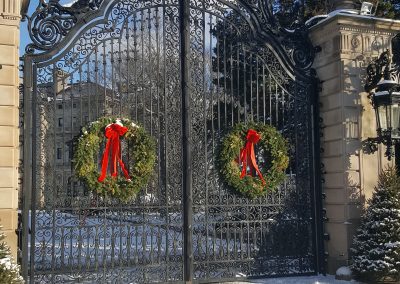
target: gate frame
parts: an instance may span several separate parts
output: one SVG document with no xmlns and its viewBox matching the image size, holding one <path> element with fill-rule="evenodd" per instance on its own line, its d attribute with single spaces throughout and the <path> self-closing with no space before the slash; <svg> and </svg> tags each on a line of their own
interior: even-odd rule
<svg viewBox="0 0 400 284">
<path fill-rule="evenodd" d="M 22 251 L 22 276 L 34 283 L 34 273 L 29 273 L 34 271 L 34 255 L 29 253 L 29 241 L 33 248 L 36 241 L 34 237 L 28 238 L 35 234 L 35 226 L 31 226 L 35 221 L 35 214 L 30 214 L 30 210 L 35 211 L 36 192 L 31 190 L 36 181 L 35 170 L 36 166 L 32 158 L 36 156 L 36 149 L 32 142 L 32 137 L 36 136 L 37 130 L 34 126 L 32 118 L 36 116 L 36 99 L 32 97 L 37 91 L 37 84 L 33 79 L 37 77 L 37 67 L 33 68 L 35 63 L 44 63 L 55 55 L 72 46 L 74 40 L 82 34 L 79 29 L 86 30 L 100 23 L 105 23 L 109 9 L 115 0 L 93 0 L 93 7 L 87 6 L 83 12 L 73 8 L 62 8 L 62 12 L 73 15 L 77 20 L 74 26 L 57 42 L 51 45 L 42 45 L 34 39 L 38 32 L 32 30 L 32 19 L 53 4 L 62 7 L 58 2 L 45 4 L 44 0 L 40 0 L 39 6 L 29 20 L 29 32 L 33 43 L 27 47 L 27 52 L 23 57 L 23 100 L 24 124 L 23 165 L 24 169 L 23 184 Z M 179 0 L 179 9 L 180 50 L 181 58 L 180 64 L 181 70 L 180 76 L 181 92 L 182 130 L 183 170 L 183 190 L 182 201 L 184 217 L 183 225 L 184 279 L 185 283 L 192 283 L 193 277 L 193 246 L 192 235 L 193 206 L 191 137 L 190 82 L 190 0 Z M 309 119 L 311 123 L 311 153 L 313 159 L 310 164 L 313 187 L 310 194 L 312 200 L 314 221 L 313 226 L 313 237 L 316 273 L 326 273 L 326 264 L 324 248 L 324 228 L 323 199 L 321 179 L 320 134 L 319 100 L 320 82 L 314 69 L 307 67 L 310 75 L 301 72 L 292 62 L 282 47 L 273 36 L 264 33 L 264 37 L 270 40 L 265 42 L 281 64 L 285 71 L 312 82 L 311 101 L 311 113 L 313 117 Z M 34 55 L 34 49 L 44 52 Z M 302 32 L 307 34 L 306 27 L 301 27 Z M 309 44 L 308 39 L 303 39 L 303 44 Z M 238 0 L 241 4 L 245 4 L 246 0 Z M 229 6 L 229 2 L 219 1 Z M 314 51 L 319 52 L 319 46 Z"/>
</svg>

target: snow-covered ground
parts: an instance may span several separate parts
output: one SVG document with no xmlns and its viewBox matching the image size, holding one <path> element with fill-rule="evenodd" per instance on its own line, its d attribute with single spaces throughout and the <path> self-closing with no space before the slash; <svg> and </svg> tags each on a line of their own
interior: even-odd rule
<svg viewBox="0 0 400 284">
<path fill-rule="evenodd" d="M 249 281 L 245 282 L 225 282 L 225 284 L 246 284 L 250 283 L 265 284 L 362 284 L 361 282 L 353 281 L 355 280 L 350 281 L 336 280 L 333 275 L 322 276 L 324 275 L 319 275 L 317 276 L 308 276 L 296 277 L 278 278 L 274 278 L 254 280 Z"/>
</svg>

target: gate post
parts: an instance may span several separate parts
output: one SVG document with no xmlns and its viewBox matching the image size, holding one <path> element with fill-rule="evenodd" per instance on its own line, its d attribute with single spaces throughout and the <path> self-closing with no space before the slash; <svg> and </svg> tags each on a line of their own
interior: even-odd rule
<svg viewBox="0 0 400 284">
<path fill-rule="evenodd" d="M 324 150 L 321 155 L 325 182 L 323 189 L 325 196 L 326 222 L 325 226 L 326 240 L 328 272 L 333 275 L 338 267 L 348 265 L 349 251 L 352 245 L 353 236 L 359 224 L 360 216 L 366 200 L 370 198 L 378 179 L 378 174 L 389 163 L 384 156 L 385 149 L 380 146 L 378 152 L 374 154 L 369 154 L 363 151 L 363 142 L 369 137 L 376 137 L 376 130 L 375 115 L 364 88 L 367 65 L 382 52 L 391 48 L 391 40 L 400 30 L 400 21 L 367 17 L 355 14 L 338 13 L 330 15 L 310 29 L 310 37 L 314 46 L 320 46 L 322 50 L 316 57 L 314 65 L 319 78 L 322 82 L 322 89 L 319 100 L 321 102 L 320 113 L 323 123 L 323 134 L 321 145 Z"/>
<path fill-rule="evenodd" d="M 183 250 L 184 254 L 184 279 L 185 283 L 192 283 L 193 275 L 193 259 L 192 236 L 192 216 L 193 204 L 192 181 L 192 161 L 191 148 L 192 150 L 191 125 L 190 96 L 190 11 L 190 5 L 189 0 L 182 0 L 180 3 L 180 32 L 181 62 L 180 66 L 181 70 L 181 86 L 182 138 L 182 143 L 183 161 L 182 166 L 183 170 L 182 177 L 183 181 L 182 185 L 183 191 L 182 199 L 183 209 L 183 230 L 184 246 Z"/>
<path fill-rule="evenodd" d="M 6 241 L 9 245 L 13 255 L 16 259 L 17 253 L 17 238 L 16 231 L 18 224 L 18 189 L 19 145 L 19 51 L 19 47 L 21 11 L 21 3 L 27 1 L 19 0 L 8 0 L 0 2 L 0 198 L 0 224 L 6 235 Z"/>
</svg>

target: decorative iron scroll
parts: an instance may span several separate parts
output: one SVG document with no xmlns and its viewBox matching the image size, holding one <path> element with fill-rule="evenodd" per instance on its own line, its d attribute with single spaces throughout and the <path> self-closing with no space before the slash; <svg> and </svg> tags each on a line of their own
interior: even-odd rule
<svg viewBox="0 0 400 284">
<path fill-rule="evenodd" d="M 36 10 L 30 18 L 28 22 L 29 28 L 29 34 L 32 41 L 26 48 L 27 53 L 31 54 L 38 50 L 46 51 L 49 50 L 61 42 L 75 26 L 84 21 L 84 15 L 89 12 L 98 9 L 103 1 L 104 0 L 79 0 L 77 1 L 69 7 L 64 6 L 59 3 L 60 0 L 50 0 L 48 3 L 44 0 L 38 0 L 40 1 Z"/>
<path fill-rule="evenodd" d="M 26 129 L 25 143 L 31 163 L 26 163 L 26 171 L 32 171 L 32 180 L 25 177 L 26 185 L 32 183 L 32 196 L 26 196 L 24 218 L 34 220 L 22 228 L 31 245 L 24 241 L 23 258 L 24 275 L 34 283 L 72 282 L 105 283 L 112 281 L 120 283 L 182 283 L 188 274 L 183 267 L 191 269 L 194 280 L 201 283 L 214 280 L 316 273 L 322 269 L 317 260 L 322 259 L 323 249 L 314 242 L 320 234 L 315 228 L 322 220 L 315 202 L 319 197 L 319 188 L 314 180 L 318 175 L 314 168 L 314 145 L 311 124 L 315 93 L 312 63 L 314 50 L 307 37 L 307 29 L 298 24 L 283 28 L 272 13 L 270 0 L 127 0 L 77 1 L 69 7 L 62 6 L 65 0 L 41 0 L 38 9 L 30 19 L 31 50 L 37 54 L 27 54 L 25 67 L 36 72 L 25 72 L 25 82 L 33 82 L 37 88 L 24 88 L 30 93 L 35 110 L 25 124 L 36 128 Z M 101 117 L 111 115 L 128 117 L 144 127 L 157 142 L 157 156 L 153 179 L 130 204 L 122 204 L 120 200 L 96 196 L 76 178 L 73 166 L 74 138 L 79 137 L 82 126 Z M 265 196 L 250 200 L 232 192 L 219 177 L 217 155 L 221 138 L 233 125 L 251 121 L 274 126 L 290 142 L 289 161 L 285 181 Z M 191 158 L 184 154 L 182 130 L 185 126 L 191 131 L 188 140 Z M 192 185 L 183 184 L 184 163 L 191 168 Z M 183 108 L 182 86 L 189 86 L 187 107 Z M 183 22 L 189 22 L 188 29 L 182 33 L 180 28 Z M 181 71 L 189 72 L 188 78 L 181 79 Z M 192 215 L 186 222 L 183 208 Z M 181 65 L 183 56 L 188 61 L 183 70 Z M 128 161 L 133 155 L 121 152 Z M 181 46 L 182 42 L 189 45 L 189 51 Z M 183 115 L 189 114 L 190 120 L 184 120 Z M 189 189 L 192 197 L 186 199 Z"/>
<path fill-rule="evenodd" d="M 302 25 L 293 30 L 285 30 L 281 32 L 284 36 L 281 41 L 281 45 L 285 48 L 291 59 L 296 67 L 306 70 L 310 69 L 313 63 L 317 49 L 313 47 L 313 46 L 308 36 L 308 29 L 303 25 Z"/>
<path fill-rule="evenodd" d="M 383 53 L 375 60 L 368 65 L 367 70 L 367 77 L 365 87 L 365 91 L 369 92 L 376 87 L 379 82 L 382 78 L 384 74 L 384 70 L 390 68 L 391 60 L 391 56 L 389 50 L 388 50 Z"/>
<path fill-rule="evenodd" d="M 75 26 L 79 26 L 80 23 L 84 23 L 87 13 L 99 9 L 104 0 L 78 0 L 69 7 L 61 5 L 59 0 L 50 0 L 47 4 L 46 0 L 39 0 L 40 2 L 36 10 L 29 19 L 29 32 L 32 43 L 26 47 L 26 53 L 31 54 L 37 51 L 48 51 L 63 41 Z M 258 0 L 248 0 L 240 1 L 228 0 L 229 5 L 237 9 L 251 21 L 257 35 L 257 37 L 272 37 L 278 44 L 273 46 L 281 45 L 284 51 L 294 66 L 299 69 L 308 70 L 311 68 L 315 55 L 315 51 L 310 41 L 304 39 L 308 38 L 308 31 L 304 24 L 300 24 L 296 22 L 295 28 L 291 30 L 281 27 L 272 12 L 272 8 L 268 1 Z M 121 5 L 122 9 L 125 5 L 132 5 L 133 7 L 146 6 L 150 5 L 149 1 L 142 1 L 147 4 L 139 4 L 137 0 L 132 1 L 124 0 L 115 1 L 115 6 Z M 201 1 L 191 1 L 192 9 L 201 4 Z M 250 25 L 243 24 L 242 26 L 248 29 Z"/>
</svg>

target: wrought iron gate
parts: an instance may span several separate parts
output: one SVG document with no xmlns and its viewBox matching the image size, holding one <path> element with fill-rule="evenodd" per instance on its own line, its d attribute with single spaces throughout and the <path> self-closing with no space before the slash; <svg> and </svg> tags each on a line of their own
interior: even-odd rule
<svg viewBox="0 0 400 284">
<path fill-rule="evenodd" d="M 315 99 L 315 79 L 310 69 L 315 54 L 304 30 L 289 31 L 281 28 L 274 19 L 268 1 L 257 0 L 79 0 L 65 8 L 59 1 L 40 1 L 39 6 L 28 22 L 32 44 L 28 46 L 24 64 L 24 196 L 23 273 L 33 283 L 60 282 L 107 283 L 132 283 L 202 281 L 283 275 L 316 274 L 322 267 L 322 254 L 318 175 L 318 139 L 314 139 Z M 150 183 L 133 202 L 127 204 L 111 199 L 99 197 L 86 189 L 74 176 L 71 161 L 74 141 L 83 126 L 104 115 L 126 116 L 143 125 L 157 142 L 157 163 Z M 260 121 L 277 127 L 290 143 L 290 164 L 285 182 L 263 198 L 250 200 L 233 193 L 219 178 L 215 159 L 222 136 L 236 122 Z"/>
</svg>

